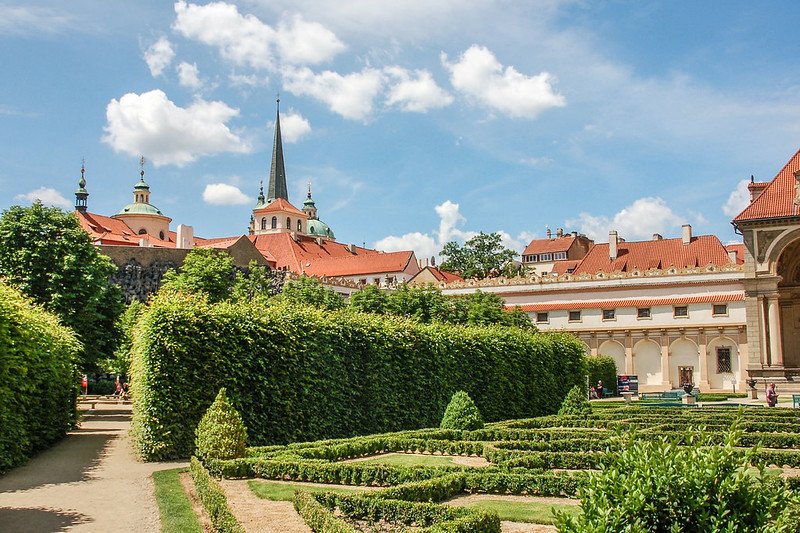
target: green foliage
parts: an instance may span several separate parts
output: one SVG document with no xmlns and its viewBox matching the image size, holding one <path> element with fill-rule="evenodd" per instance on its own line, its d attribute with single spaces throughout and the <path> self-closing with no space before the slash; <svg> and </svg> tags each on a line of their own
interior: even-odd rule
<svg viewBox="0 0 800 533">
<path fill-rule="evenodd" d="M 289 280 L 283 286 L 281 294 L 281 298 L 288 303 L 296 304 L 311 305 L 322 309 L 335 310 L 342 309 L 345 305 L 344 297 L 334 291 L 323 286 L 319 279 L 307 276 L 302 276 L 295 280 Z"/>
<path fill-rule="evenodd" d="M 98 361 L 111 355 L 116 348 L 118 339 L 115 323 L 123 308 L 122 292 L 108 281 L 116 269 L 110 259 L 101 255 L 79 223 L 75 216 L 56 208 L 45 207 L 38 202 L 29 207 L 13 206 L 0 215 L 0 277 L 6 278 L 7 282 L 59 317 L 65 325 L 73 329 L 83 344 L 79 365 L 84 372 L 99 371 Z"/>
<path fill-rule="evenodd" d="M 178 291 L 189 293 L 201 293 L 206 295 L 211 302 L 220 302 L 228 299 L 232 296 L 235 277 L 235 269 L 232 255 L 221 250 L 204 248 L 195 248 L 187 255 L 179 271 L 173 270 L 168 271 L 163 278 L 162 289 Z"/>
<path fill-rule="evenodd" d="M 517 254 L 515 251 L 502 247 L 500 233 L 486 234 L 482 232 L 469 240 L 462 246 L 453 241 L 446 243 L 440 254 L 448 259 L 439 267 L 443 270 L 460 273 L 461 277 L 483 279 L 491 274 L 500 275 Z"/>
<path fill-rule="evenodd" d="M 136 328 L 133 349 L 132 385 L 136 442 L 141 453 L 152 460 L 188 456 L 194 449 L 193 429 L 221 386 L 229 390 L 243 416 L 252 443 L 265 444 L 372 433 L 437 425 L 454 390 L 467 389 L 487 421 L 555 412 L 569 389 L 583 378 L 583 345 L 569 334 L 535 334 L 514 328 L 494 327 L 465 327 L 442 324 L 421 324 L 401 318 L 287 305 L 211 304 L 200 297 L 158 294 Z"/>
<path fill-rule="evenodd" d="M 587 397 L 584 386 L 582 385 L 575 385 L 569 392 L 563 402 L 558 414 L 561 416 L 565 415 L 582 416 L 586 416 L 591 415 L 592 409 Z"/>
<path fill-rule="evenodd" d="M 244 457 L 247 438 L 247 432 L 240 415 L 228 400 L 225 388 L 221 388 L 216 398 L 201 419 L 196 430 L 196 454 L 201 460 L 214 459 L 231 459 Z"/>
<path fill-rule="evenodd" d="M 81 347 L 73 332 L 60 324 L 58 318 L 34 304 L 29 299 L 0 279 L 0 474 L 24 462 L 29 457 L 63 437 L 76 421 L 75 405 L 79 384 L 76 366 Z"/>
<path fill-rule="evenodd" d="M 652 440 L 642 440 L 628 434 L 619 452 L 613 454 L 603 470 L 592 475 L 590 481 L 579 490 L 583 511 L 577 518 L 558 514 L 558 530 L 564 532 L 611 531 L 700 531 L 717 532 L 726 531 L 751 532 L 796 531 L 797 523 L 790 518 L 800 504 L 798 496 L 791 493 L 779 479 L 768 475 L 758 461 L 752 448 L 744 452 L 736 447 L 740 433 L 734 429 L 726 435 L 723 445 L 710 442 L 701 435 L 688 445 L 664 437 Z"/>
<path fill-rule="evenodd" d="M 155 490 L 155 497 L 159 510 L 161 521 L 161 533 L 203 533 L 203 530 L 193 509 L 190 501 L 181 483 L 180 474 L 186 471 L 186 468 L 157 471 L 152 474 Z"/>
<path fill-rule="evenodd" d="M 608 356 L 599 355 L 592 357 L 587 357 L 586 360 L 590 386 L 595 386 L 599 380 L 602 380 L 603 387 L 608 389 L 608 394 L 615 396 L 617 393 L 617 372 L 616 365 L 612 357 Z"/>
<path fill-rule="evenodd" d="M 275 289 L 276 279 L 270 275 L 268 268 L 259 264 L 253 260 L 248 265 L 246 274 L 237 270 L 236 278 L 233 286 L 233 299 L 239 301 L 266 301 L 272 294 Z"/>
<path fill-rule="evenodd" d="M 220 533 L 244 533 L 244 529 L 238 522 L 229 507 L 225 493 L 221 486 L 212 479 L 209 473 L 196 457 L 191 457 L 190 470 L 198 496 L 209 515 L 215 530 Z"/>
<path fill-rule="evenodd" d="M 421 322 L 429 323 L 436 319 L 441 319 L 447 315 L 447 299 L 439 289 L 430 284 L 422 286 L 410 286 L 406 284 L 402 284 L 390 294 L 388 304 L 388 312 L 395 315 L 411 317 Z"/>
<path fill-rule="evenodd" d="M 130 356 L 133 334 L 133 330 L 137 321 L 146 308 L 145 304 L 142 303 L 137 300 L 133 300 L 125 309 L 117 321 L 116 329 L 119 333 L 119 344 L 112 357 L 107 358 L 101 362 L 101 367 L 108 372 L 117 374 L 130 375 L 131 356 Z"/>
<path fill-rule="evenodd" d="M 353 293 L 348 300 L 348 305 L 351 309 L 363 312 L 378 314 L 386 314 L 389 310 L 389 292 L 379 289 L 377 285 L 370 284 L 366 286 L 361 290 Z"/>
<path fill-rule="evenodd" d="M 484 428 L 484 421 L 479 410 L 473 401 L 465 391 L 457 391 L 452 397 L 444 413 L 440 426 L 443 429 L 475 430 Z"/>
</svg>

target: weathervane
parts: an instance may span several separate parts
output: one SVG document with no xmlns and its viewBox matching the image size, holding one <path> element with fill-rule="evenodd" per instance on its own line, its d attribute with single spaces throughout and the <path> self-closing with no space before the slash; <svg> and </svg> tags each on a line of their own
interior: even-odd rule
<svg viewBox="0 0 800 533">
<path fill-rule="evenodd" d="M 144 166 L 146 161 L 144 155 L 140 156 L 140 165 L 141 169 L 140 174 L 143 180 L 144 172 Z"/>
</svg>

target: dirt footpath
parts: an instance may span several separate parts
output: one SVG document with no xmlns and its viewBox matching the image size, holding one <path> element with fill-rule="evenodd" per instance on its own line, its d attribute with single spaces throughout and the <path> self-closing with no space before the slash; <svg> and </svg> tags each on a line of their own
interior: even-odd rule
<svg viewBox="0 0 800 533">
<path fill-rule="evenodd" d="M 97 409 L 87 412 L 80 426 L 54 447 L 42 453 L 23 466 L 13 470 L 0 479 L 0 528 L 3 532 L 116 531 L 160 532 L 160 522 L 151 475 L 153 471 L 186 466 L 186 463 L 142 463 L 134 457 L 128 434 L 132 407 L 128 404 L 97 404 Z"/>
</svg>

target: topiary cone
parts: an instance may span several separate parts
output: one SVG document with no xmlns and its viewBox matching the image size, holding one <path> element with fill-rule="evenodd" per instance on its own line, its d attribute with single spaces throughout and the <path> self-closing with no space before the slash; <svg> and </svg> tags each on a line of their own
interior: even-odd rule
<svg viewBox="0 0 800 533">
<path fill-rule="evenodd" d="M 217 396 L 200 421 L 196 430 L 196 456 L 204 461 L 210 459 L 230 459 L 244 457 L 247 438 L 247 431 L 241 416 L 228 400 L 225 388 L 221 388 Z"/>
<path fill-rule="evenodd" d="M 473 430 L 484 428 L 484 421 L 482 415 L 473 401 L 465 391 L 459 391 L 454 393 L 445 411 L 440 427 L 444 429 Z"/>
</svg>

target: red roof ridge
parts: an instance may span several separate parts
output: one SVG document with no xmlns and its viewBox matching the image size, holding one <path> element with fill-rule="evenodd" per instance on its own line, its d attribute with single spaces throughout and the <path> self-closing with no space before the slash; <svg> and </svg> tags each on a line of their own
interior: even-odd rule
<svg viewBox="0 0 800 533">
<path fill-rule="evenodd" d="M 794 204 L 795 194 L 795 185 L 794 172 L 800 171 L 800 148 L 781 169 L 757 198 L 753 201 L 733 219 L 734 223 L 743 221 L 785 217 L 798 215 L 797 209 Z"/>
</svg>

